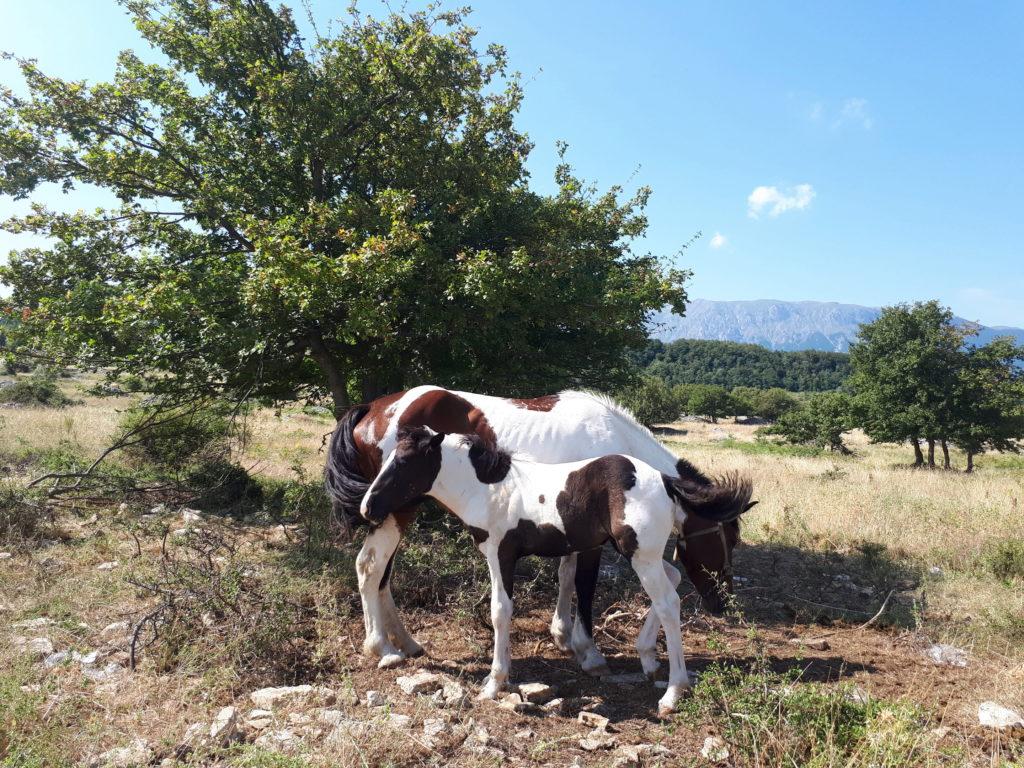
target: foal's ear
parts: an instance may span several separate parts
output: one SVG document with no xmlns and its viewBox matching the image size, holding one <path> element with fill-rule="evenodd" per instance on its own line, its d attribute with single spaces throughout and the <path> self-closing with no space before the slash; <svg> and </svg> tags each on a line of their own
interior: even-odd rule
<svg viewBox="0 0 1024 768">
<path fill-rule="evenodd" d="M 750 502 L 746 504 L 744 508 L 743 513 L 745 513 L 759 503 L 757 500 Z"/>
<path fill-rule="evenodd" d="M 431 437 L 429 441 L 429 446 L 435 448 L 441 445 L 441 444 L 447 435 L 441 432 L 438 432 Z"/>
</svg>

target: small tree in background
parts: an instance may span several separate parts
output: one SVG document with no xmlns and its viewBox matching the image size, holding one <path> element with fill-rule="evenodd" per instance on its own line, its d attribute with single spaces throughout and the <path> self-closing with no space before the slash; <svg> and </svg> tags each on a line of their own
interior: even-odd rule
<svg viewBox="0 0 1024 768">
<path fill-rule="evenodd" d="M 711 385 L 693 385 L 690 390 L 687 405 L 687 413 L 704 417 L 716 424 L 719 417 L 731 415 L 734 411 L 733 404 L 728 391 L 723 387 Z"/>
<path fill-rule="evenodd" d="M 655 424 L 675 421 L 681 413 L 678 401 L 673 392 L 664 381 L 657 377 L 643 376 L 636 384 L 619 392 L 617 398 L 622 404 L 629 408 L 640 422 L 649 427 Z"/>
<path fill-rule="evenodd" d="M 783 413 L 775 424 L 759 429 L 758 434 L 777 435 L 794 444 L 809 444 L 843 454 L 849 454 L 850 450 L 843 444 L 842 435 L 854 427 L 854 421 L 850 397 L 842 392 L 813 393 L 800 405 Z"/>
</svg>

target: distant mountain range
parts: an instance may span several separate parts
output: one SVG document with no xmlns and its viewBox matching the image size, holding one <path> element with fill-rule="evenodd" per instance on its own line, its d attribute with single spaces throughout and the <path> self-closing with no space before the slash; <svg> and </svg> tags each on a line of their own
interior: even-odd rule
<svg viewBox="0 0 1024 768">
<path fill-rule="evenodd" d="M 651 337 L 667 342 L 682 338 L 722 340 L 756 344 L 774 350 L 820 350 L 846 352 L 858 333 L 860 324 L 873 321 L 881 313 L 879 308 L 831 302 L 803 301 L 795 302 L 771 300 L 737 301 L 718 301 L 695 299 L 688 303 L 686 317 L 680 318 L 665 309 L 657 313 L 650 322 Z M 1024 329 L 998 326 L 982 326 L 977 342 L 982 344 L 998 336 L 1009 335 L 1024 345 Z M 954 318 L 957 323 L 969 322 L 961 318 Z"/>
</svg>

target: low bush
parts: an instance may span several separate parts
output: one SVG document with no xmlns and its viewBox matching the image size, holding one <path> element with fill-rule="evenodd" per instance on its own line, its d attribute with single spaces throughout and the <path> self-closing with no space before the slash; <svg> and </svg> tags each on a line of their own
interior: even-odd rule
<svg viewBox="0 0 1024 768">
<path fill-rule="evenodd" d="M 41 525 L 43 512 L 38 504 L 29 499 L 22 490 L 9 482 L 0 482 L 0 541 L 6 546 L 17 546 L 38 537 Z"/>
<path fill-rule="evenodd" d="M 1015 579 L 1024 579 L 1024 540 L 1013 538 L 995 542 L 990 545 L 981 557 L 985 569 L 1000 580 L 1009 581 Z"/>
<path fill-rule="evenodd" d="M 26 377 L 21 377 L 10 383 L 0 389 L 0 404 L 14 405 L 28 407 L 41 407 L 60 408 L 70 405 L 74 402 L 63 393 L 58 386 L 54 377 L 48 374 L 33 374 Z"/>
<path fill-rule="evenodd" d="M 119 425 L 123 435 L 131 434 L 130 443 L 126 448 L 126 453 L 146 463 L 179 473 L 193 463 L 220 459 L 226 454 L 230 439 L 237 434 L 237 429 L 225 405 L 204 403 L 182 407 L 163 408 L 158 405 L 140 405 L 130 408 L 123 413 Z"/>
</svg>

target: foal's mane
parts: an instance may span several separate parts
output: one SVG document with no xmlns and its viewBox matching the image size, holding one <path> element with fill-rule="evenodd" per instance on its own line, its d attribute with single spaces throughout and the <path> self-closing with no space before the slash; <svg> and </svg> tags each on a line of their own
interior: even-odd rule
<svg viewBox="0 0 1024 768">
<path fill-rule="evenodd" d="M 505 478 L 511 468 L 512 458 L 511 454 L 494 446 L 476 433 L 462 435 L 462 444 L 469 446 L 469 457 L 477 477 L 481 482 L 489 484 L 501 481 Z"/>
</svg>

